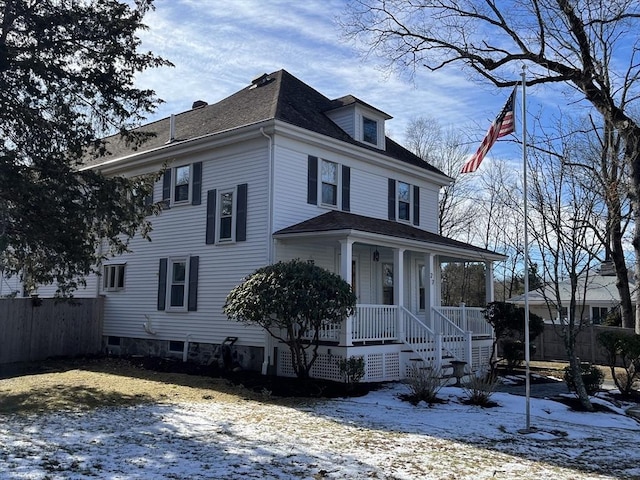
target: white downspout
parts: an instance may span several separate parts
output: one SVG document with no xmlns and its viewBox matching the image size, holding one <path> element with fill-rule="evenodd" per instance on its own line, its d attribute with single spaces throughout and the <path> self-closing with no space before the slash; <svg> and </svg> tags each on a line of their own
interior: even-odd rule
<svg viewBox="0 0 640 480">
<path fill-rule="evenodd" d="M 269 157 L 268 162 L 268 200 L 267 204 L 268 212 L 267 230 L 268 248 L 267 260 L 268 264 L 273 263 L 273 239 L 271 238 L 273 231 L 273 210 L 274 198 L 273 200 L 274 192 L 274 166 L 273 137 L 265 133 L 264 127 L 260 127 L 260 133 L 269 141 L 268 152 Z"/>
<path fill-rule="evenodd" d="M 97 279 L 96 280 L 96 298 L 99 298 L 100 294 L 100 289 L 102 282 L 103 284 L 104 278 L 100 275 L 96 274 Z M 98 244 L 98 250 L 97 254 L 98 258 L 102 259 L 103 245 L 103 241 L 102 238 Z M 102 270 L 102 275 L 104 275 L 104 267 L 101 260 L 100 265 L 100 266 Z"/>
<path fill-rule="evenodd" d="M 189 334 L 186 337 L 184 344 L 183 351 L 183 362 L 187 362 L 188 358 L 189 345 L 191 336 L 193 335 Z"/>
<path fill-rule="evenodd" d="M 267 264 L 272 264 L 274 260 L 274 241 L 272 237 L 274 220 L 273 218 L 274 192 L 274 153 L 273 136 L 266 134 L 262 126 L 260 132 L 268 141 L 268 193 L 267 206 L 268 210 L 267 221 Z M 270 366 L 275 364 L 275 359 L 271 359 L 274 352 L 273 339 L 269 333 L 265 331 L 265 353 L 261 373 L 264 375 L 268 374 Z"/>
</svg>

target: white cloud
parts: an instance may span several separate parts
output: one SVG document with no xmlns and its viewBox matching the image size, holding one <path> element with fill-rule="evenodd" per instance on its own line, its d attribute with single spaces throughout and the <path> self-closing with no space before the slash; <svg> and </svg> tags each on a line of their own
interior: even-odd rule
<svg viewBox="0 0 640 480">
<path fill-rule="evenodd" d="M 201 99 L 213 103 L 243 88 L 258 74 L 284 69 L 330 98 L 351 94 L 393 116 L 388 126 L 394 137 L 401 141 L 408 122 L 418 116 L 436 116 L 444 126 L 454 124 L 462 127 L 476 121 L 482 126 L 474 137 L 481 138 L 487 125 L 503 103 L 502 91 L 494 96 L 480 90 L 460 73 L 454 70 L 434 72 L 418 70 L 412 79 L 409 74 L 399 76 L 379 69 L 374 58 L 363 59 L 354 46 L 345 42 L 336 20 L 344 8 L 342 0 L 272 1 L 245 0 L 230 2 L 218 0 L 173 0 L 169 2 L 159 2 L 145 20 L 150 29 L 142 33 L 143 47 L 172 61 L 176 68 L 147 71 L 139 76 L 139 86 L 154 89 L 167 103 L 160 108 L 155 119 L 188 109 L 194 100 Z"/>
</svg>

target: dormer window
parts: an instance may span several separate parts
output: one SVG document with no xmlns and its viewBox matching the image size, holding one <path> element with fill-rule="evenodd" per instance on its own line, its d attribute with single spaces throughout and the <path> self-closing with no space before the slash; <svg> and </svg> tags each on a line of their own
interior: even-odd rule
<svg viewBox="0 0 640 480">
<path fill-rule="evenodd" d="M 378 145 L 378 122 L 375 120 L 366 117 L 362 117 L 363 125 L 362 124 L 363 132 L 363 141 L 371 144 Z"/>
</svg>

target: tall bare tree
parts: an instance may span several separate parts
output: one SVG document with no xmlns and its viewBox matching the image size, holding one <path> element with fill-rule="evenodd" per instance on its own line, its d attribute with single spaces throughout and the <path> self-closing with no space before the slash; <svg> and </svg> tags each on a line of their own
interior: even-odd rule
<svg viewBox="0 0 640 480">
<path fill-rule="evenodd" d="M 410 121 L 405 133 L 405 143 L 410 150 L 427 162 L 439 169 L 453 180 L 450 184 L 441 189 L 439 203 L 439 228 L 442 235 L 453 238 L 457 238 L 470 230 L 476 214 L 476 204 L 472 200 L 474 187 L 469 176 L 461 175 L 460 170 L 468 155 L 468 151 L 461 137 L 460 131 L 450 128 L 443 128 L 434 117 L 419 117 Z"/>
<path fill-rule="evenodd" d="M 628 328 L 634 328 L 634 319 L 629 278 L 625 255 L 624 236 L 631 217 L 630 204 L 627 196 L 628 182 L 627 166 L 621 159 L 622 142 L 619 134 L 608 122 L 602 123 L 590 116 L 582 127 L 570 129 L 569 136 L 578 154 L 572 164 L 585 170 L 585 174 L 576 179 L 584 189 L 591 189 L 598 194 L 600 206 L 605 212 L 592 229 L 605 251 L 604 264 L 612 263 L 617 277 L 616 285 L 620 298 L 622 326 Z"/>
<path fill-rule="evenodd" d="M 531 162 L 530 201 L 533 213 L 529 218 L 533 240 L 532 249 L 540 260 L 546 284 L 541 290 L 548 305 L 550 318 L 555 320 L 556 331 L 563 341 L 578 396 L 583 406 L 589 410 L 593 410 L 581 374 L 580 363 L 575 348 L 578 335 L 586 324 L 582 320 L 585 316 L 585 301 L 590 275 L 597 260 L 597 246 L 601 244 L 594 234 L 593 226 L 600 216 L 599 195 L 595 189 L 582 188 L 580 176 L 585 176 L 585 171 L 571 164 L 571 152 L 565 150 L 563 158 L 536 151 Z M 566 278 L 570 283 L 568 304 L 561 288 Z"/>
<path fill-rule="evenodd" d="M 523 64 L 528 67 L 528 85 L 548 84 L 565 85 L 580 99 L 590 104 L 607 123 L 619 134 L 622 141 L 622 156 L 628 168 L 631 181 L 628 193 L 634 214 L 633 244 L 636 256 L 635 275 L 640 279 L 640 121 L 632 115 L 631 109 L 638 99 L 638 83 L 640 73 L 638 29 L 640 25 L 640 3 L 635 0 L 531 0 L 527 2 L 511 0 L 442 0 L 435 2 L 409 2 L 402 0 L 351 0 L 343 24 L 346 34 L 361 39 L 390 66 L 401 68 L 423 66 L 430 70 L 461 67 L 480 81 L 487 81 L 498 87 L 510 87 L 517 83 Z M 636 301 L 636 331 L 640 334 L 640 301 Z"/>
</svg>

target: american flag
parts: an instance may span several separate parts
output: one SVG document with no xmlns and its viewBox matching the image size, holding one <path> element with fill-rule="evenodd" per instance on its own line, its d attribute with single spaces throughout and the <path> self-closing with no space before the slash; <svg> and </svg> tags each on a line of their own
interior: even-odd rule
<svg viewBox="0 0 640 480">
<path fill-rule="evenodd" d="M 490 127 L 480 146 L 476 152 L 462 167 L 461 173 L 470 173 L 476 171 L 489 150 L 499 138 L 507 135 L 515 131 L 515 119 L 514 108 L 517 86 L 513 91 L 501 112 L 494 121 Z"/>
</svg>

